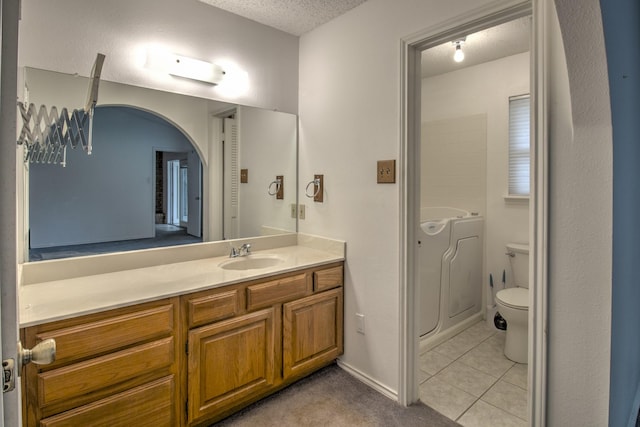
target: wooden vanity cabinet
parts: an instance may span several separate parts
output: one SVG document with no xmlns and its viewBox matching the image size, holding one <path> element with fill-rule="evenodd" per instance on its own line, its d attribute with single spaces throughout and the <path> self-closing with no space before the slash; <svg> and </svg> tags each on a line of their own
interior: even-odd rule
<svg viewBox="0 0 640 427">
<path fill-rule="evenodd" d="M 21 331 L 23 344 L 28 348 L 47 338 L 55 338 L 57 345 L 57 359 L 52 365 L 26 365 L 23 375 L 23 425 L 28 426 L 192 426 L 209 425 L 334 361 L 343 352 L 343 262 L 331 264 L 184 295 L 177 297 L 25 328 Z"/>
<path fill-rule="evenodd" d="M 342 298 L 343 271 L 342 262 L 325 267 L 318 267 L 245 283 L 229 288 L 215 289 L 183 297 L 183 310 L 187 315 L 186 321 L 189 328 L 187 339 L 188 362 L 187 383 L 188 406 L 187 425 L 208 425 L 223 418 L 335 360 L 343 352 L 343 307 Z M 198 318 L 211 318 L 209 325 L 194 321 L 195 306 L 202 315 Z"/>
<path fill-rule="evenodd" d="M 178 298 L 173 298 L 31 327 L 22 330 L 22 341 L 28 349 L 44 339 L 55 338 L 57 345 L 57 360 L 49 365 L 26 365 L 23 375 L 23 424 L 27 426 L 126 426 L 137 425 L 174 426 L 180 424 L 179 322 Z"/>
</svg>

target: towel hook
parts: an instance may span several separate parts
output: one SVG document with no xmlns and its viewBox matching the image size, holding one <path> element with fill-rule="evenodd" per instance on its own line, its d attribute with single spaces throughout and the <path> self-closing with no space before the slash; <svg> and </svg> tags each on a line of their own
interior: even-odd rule
<svg viewBox="0 0 640 427">
<path fill-rule="evenodd" d="M 271 182 L 268 187 L 268 194 L 272 196 L 277 194 L 280 191 L 282 180 L 278 178 L 277 179 Z M 275 191 L 271 190 L 274 186 L 275 184 Z"/>
<path fill-rule="evenodd" d="M 324 190 L 323 181 L 323 175 L 319 174 L 315 174 L 313 180 L 308 183 L 305 189 L 305 194 L 308 198 L 312 198 L 316 202 L 323 202 L 323 194 Z M 313 194 L 310 194 L 310 188 L 313 184 Z"/>
<path fill-rule="evenodd" d="M 305 195 L 309 198 L 315 198 L 318 194 L 320 190 L 320 179 L 318 178 L 314 178 L 314 180 L 310 181 L 307 185 L 305 191 Z M 314 187 L 314 192 L 313 194 L 309 194 L 309 188 L 312 184 Z"/>
</svg>

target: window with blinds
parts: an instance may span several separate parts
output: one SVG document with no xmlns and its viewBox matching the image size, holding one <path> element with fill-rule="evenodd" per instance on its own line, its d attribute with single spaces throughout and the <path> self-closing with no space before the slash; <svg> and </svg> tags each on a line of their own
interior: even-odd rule
<svg viewBox="0 0 640 427">
<path fill-rule="evenodd" d="M 530 97 L 528 94 L 509 98 L 509 165 L 508 192 L 509 196 L 529 196 L 530 190 Z"/>
</svg>

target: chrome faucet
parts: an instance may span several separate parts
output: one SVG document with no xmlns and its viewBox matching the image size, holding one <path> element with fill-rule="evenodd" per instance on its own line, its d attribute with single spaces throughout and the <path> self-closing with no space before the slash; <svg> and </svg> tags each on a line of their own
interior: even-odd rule
<svg viewBox="0 0 640 427">
<path fill-rule="evenodd" d="M 231 258 L 246 256 L 250 254 L 250 252 L 251 244 L 247 243 L 245 243 L 238 248 L 232 247 L 231 252 L 229 256 Z"/>
</svg>

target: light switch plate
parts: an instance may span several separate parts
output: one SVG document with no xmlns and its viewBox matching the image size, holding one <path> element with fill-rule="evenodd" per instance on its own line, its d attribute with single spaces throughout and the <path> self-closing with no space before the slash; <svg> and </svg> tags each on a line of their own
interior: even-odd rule
<svg viewBox="0 0 640 427">
<path fill-rule="evenodd" d="M 395 183 L 396 181 L 395 164 L 396 160 L 382 160 L 377 162 L 377 183 Z"/>
<path fill-rule="evenodd" d="M 241 169 L 240 176 L 240 182 L 243 183 L 248 183 L 248 169 Z"/>
</svg>

